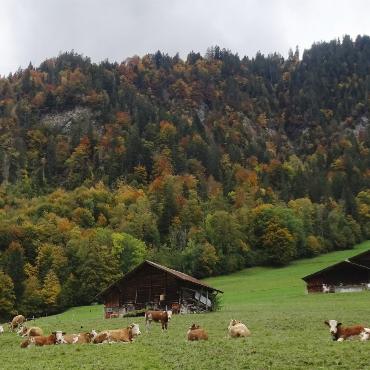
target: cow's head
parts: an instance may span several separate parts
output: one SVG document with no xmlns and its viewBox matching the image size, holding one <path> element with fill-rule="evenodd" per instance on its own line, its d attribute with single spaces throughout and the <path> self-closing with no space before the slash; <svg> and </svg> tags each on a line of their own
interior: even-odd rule
<svg viewBox="0 0 370 370">
<path fill-rule="evenodd" d="M 190 326 L 189 330 L 195 330 L 200 328 L 200 326 L 195 324 L 194 322 L 191 327 Z"/>
<path fill-rule="evenodd" d="M 343 324 L 334 320 L 327 320 L 324 322 L 328 327 L 329 325 L 330 332 L 334 337 L 337 334 L 338 328 L 338 327 Z"/>
<path fill-rule="evenodd" d="M 362 341 L 366 341 L 370 339 L 370 328 L 364 328 L 364 329 L 360 334 L 360 340 Z"/>
<path fill-rule="evenodd" d="M 236 325 L 237 324 L 242 323 L 238 320 L 232 319 L 229 324 L 229 328 Z"/>
<path fill-rule="evenodd" d="M 51 333 L 53 334 L 51 335 L 54 335 L 55 339 L 56 340 L 54 340 L 56 344 L 65 344 L 67 343 L 63 336 L 67 333 L 60 331 L 55 331 Z"/>
<path fill-rule="evenodd" d="M 172 317 L 172 310 L 168 310 L 167 312 L 168 320 L 170 321 Z"/>
<path fill-rule="evenodd" d="M 91 329 L 90 336 L 91 334 L 91 339 L 94 340 L 98 334 L 94 328 L 92 331 Z"/>
<path fill-rule="evenodd" d="M 131 329 L 132 336 L 134 337 L 140 335 L 141 335 L 140 329 L 138 324 L 132 323 L 134 324 L 131 324 L 129 328 Z"/>
</svg>

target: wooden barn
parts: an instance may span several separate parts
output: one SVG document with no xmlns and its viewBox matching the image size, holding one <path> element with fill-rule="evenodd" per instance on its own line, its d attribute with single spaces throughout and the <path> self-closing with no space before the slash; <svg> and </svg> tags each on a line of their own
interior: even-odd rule
<svg viewBox="0 0 370 370">
<path fill-rule="evenodd" d="M 366 251 L 353 257 L 330 266 L 302 278 L 306 282 L 308 293 L 321 292 L 352 292 L 366 290 L 370 289 L 370 251 Z"/>
<path fill-rule="evenodd" d="M 172 309 L 180 313 L 213 311 L 217 293 L 223 293 L 220 290 L 213 288 L 197 279 L 186 274 L 169 268 L 153 262 L 146 260 L 100 293 L 99 296 L 103 298 L 105 314 L 105 318 L 116 317 L 120 317 L 131 311 L 146 309 Z"/>
</svg>

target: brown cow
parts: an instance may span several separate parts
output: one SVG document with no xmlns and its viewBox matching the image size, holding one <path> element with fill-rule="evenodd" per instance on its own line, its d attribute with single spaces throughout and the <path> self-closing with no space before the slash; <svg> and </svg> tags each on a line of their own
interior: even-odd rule
<svg viewBox="0 0 370 370">
<path fill-rule="evenodd" d="M 26 320 L 26 318 L 22 315 L 16 315 L 9 324 L 9 329 L 10 331 L 14 331 L 14 329 L 19 328 L 21 327 Z"/>
<path fill-rule="evenodd" d="M 171 307 L 171 310 L 173 314 L 180 314 L 181 310 L 181 304 L 177 303 L 173 303 Z"/>
<path fill-rule="evenodd" d="M 208 335 L 206 331 L 198 325 L 194 324 L 192 324 L 187 333 L 187 337 L 189 341 L 208 340 Z"/>
<path fill-rule="evenodd" d="M 43 331 L 41 328 L 37 327 L 31 327 L 29 328 L 25 326 L 23 326 L 18 330 L 17 334 L 21 335 L 23 337 L 39 336 L 43 336 Z"/>
<path fill-rule="evenodd" d="M 31 337 L 27 339 L 21 343 L 21 348 L 25 348 L 31 345 L 40 346 L 49 345 L 53 345 L 57 344 L 60 339 L 65 333 L 64 333 L 60 331 L 56 331 L 58 332 L 54 332 L 48 336 L 39 336 Z"/>
<path fill-rule="evenodd" d="M 162 327 L 162 332 L 165 328 L 167 331 L 168 327 L 168 323 L 172 316 L 172 311 L 146 311 L 145 314 L 145 319 L 147 331 L 149 332 L 152 321 L 156 322 L 160 322 Z"/>
<path fill-rule="evenodd" d="M 106 330 L 96 334 L 92 342 L 98 344 L 105 343 L 129 342 L 132 342 L 135 337 L 141 334 L 138 324 L 131 324 L 129 327 L 121 329 L 111 330 Z"/>
<path fill-rule="evenodd" d="M 356 337 L 361 335 L 361 333 L 365 330 L 364 326 L 360 325 L 345 327 L 342 326 L 342 323 L 339 323 L 335 320 L 331 320 L 327 321 L 327 320 L 323 322 L 330 327 L 330 332 L 334 341 L 343 341 L 352 337 Z"/>
</svg>

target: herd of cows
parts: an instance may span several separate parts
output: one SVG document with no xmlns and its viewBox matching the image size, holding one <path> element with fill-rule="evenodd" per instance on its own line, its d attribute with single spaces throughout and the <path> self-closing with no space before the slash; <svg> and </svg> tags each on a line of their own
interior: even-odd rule
<svg viewBox="0 0 370 370">
<path fill-rule="evenodd" d="M 125 328 L 109 330 L 98 332 L 94 331 L 75 334 L 67 334 L 62 331 L 54 331 L 50 335 L 45 336 L 42 329 L 34 326 L 28 328 L 25 324 L 27 319 L 22 315 L 16 315 L 9 324 L 9 330 L 18 334 L 24 338 L 21 344 L 21 348 L 26 348 L 32 346 L 38 346 L 62 344 L 81 344 L 92 343 L 96 344 L 126 342 L 132 342 L 134 338 L 141 334 L 139 325 L 134 323 Z M 339 342 L 356 337 L 363 341 L 370 340 L 370 328 L 359 325 L 345 327 L 339 322 L 335 320 L 329 320 L 324 322 L 329 328 L 333 340 Z M 146 329 L 149 331 L 153 321 L 161 324 L 163 330 L 167 330 L 169 322 L 172 316 L 172 311 L 146 311 L 145 316 Z M 241 322 L 237 320 L 231 320 L 228 327 L 228 334 L 230 338 L 247 337 L 251 335 L 250 330 Z M 191 341 L 208 340 L 208 334 L 206 330 L 198 325 L 194 324 L 187 330 L 187 339 Z M 4 327 L 0 324 L 0 334 L 4 333 Z"/>
<path fill-rule="evenodd" d="M 20 345 L 22 349 L 32 346 L 38 346 L 64 344 L 81 344 L 92 343 L 96 344 L 126 342 L 132 342 L 134 338 L 141 334 L 139 325 L 134 323 L 125 328 L 109 330 L 98 332 L 94 331 L 74 334 L 68 334 L 62 331 L 54 331 L 49 335 L 45 336 L 42 329 L 36 326 L 26 327 L 26 318 L 22 315 L 16 315 L 9 324 L 9 330 L 16 333 L 24 338 Z M 145 320 L 147 331 L 149 331 L 153 321 L 161 324 L 163 330 L 167 330 L 169 322 L 172 316 L 172 311 L 145 311 Z M 237 320 L 231 320 L 227 330 L 231 338 L 242 337 L 247 337 L 252 334 L 247 327 L 241 322 Z M 187 330 L 187 339 L 191 341 L 208 340 L 208 334 L 206 330 L 198 325 L 194 324 Z M 0 334 L 4 332 L 4 327 L 0 324 Z"/>
</svg>

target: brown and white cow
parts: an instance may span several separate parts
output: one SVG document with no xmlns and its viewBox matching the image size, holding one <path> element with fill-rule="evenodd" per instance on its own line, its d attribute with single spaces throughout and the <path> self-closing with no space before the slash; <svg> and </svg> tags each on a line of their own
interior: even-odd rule
<svg viewBox="0 0 370 370">
<path fill-rule="evenodd" d="M 37 327 L 32 327 L 28 328 L 27 326 L 22 326 L 17 332 L 17 334 L 23 337 L 39 336 L 43 336 L 43 331 L 41 328 Z"/>
<path fill-rule="evenodd" d="M 327 320 L 323 322 L 330 328 L 330 332 L 334 341 L 343 341 L 347 339 L 355 337 L 359 337 L 364 330 L 364 326 L 360 325 L 351 326 L 345 327 L 341 325 L 343 324 L 335 320 Z"/>
<path fill-rule="evenodd" d="M 251 334 L 250 330 L 246 327 L 247 326 L 240 321 L 236 320 L 231 320 L 228 327 L 228 331 L 229 337 L 233 338 L 242 337 L 247 337 L 251 335 Z"/>
<path fill-rule="evenodd" d="M 162 327 L 162 331 L 166 329 L 167 331 L 168 327 L 168 323 L 171 319 L 172 315 L 172 311 L 156 311 L 150 310 L 145 312 L 145 319 L 147 331 L 151 329 L 150 328 L 152 321 L 156 322 L 160 322 Z"/>
<path fill-rule="evenodd" d="M 24 323 L 26 320 L 26 318 L 22 315 L 16 315 L 9 324 L 9 329 L 10 331 L 14 331 L 16 328 L 20 328 Z"/>
<path fill-rule="evenodd" d="M 85 333 L 71 334 L 63 334 L 61 338 L 60 336 L 58 339 L 57 344 L 84 344 L 91 343 L 93 339 L 96 335 L 96 332 L 92 333 L 84 332 Z"/>
<path fill-rule="evenodd" d="M 53 333 L 48 336 L 39 336 L 31 337 L 25 340 L 21 343 L 21 348 L 25 348 L 31 345 L 40 346 L 49 345 L 53 345 L 58 344 L 62 337 L 65 333 L 61 331 L 57 331 L 55 332 L 51 332 Z"/>
<path fill-rule="evenodd" d="M 132 342 L 136 336 L 141 334 L 138 324 L 132 324 L 126 328 L 113 330 L 106 330 L 96 334 L 93 339 L 93 343 L 99 344 L 104 343 L 130 342 Z"/>
<path fill-rule="evenodd" d="M 198 325 L 194 324 L 192 324 L 187 333 L 187 337 L 188 341 L 195 341 L 204 340 L 208 340 L 208 335 L 206 331 Z"/>
</svg>

